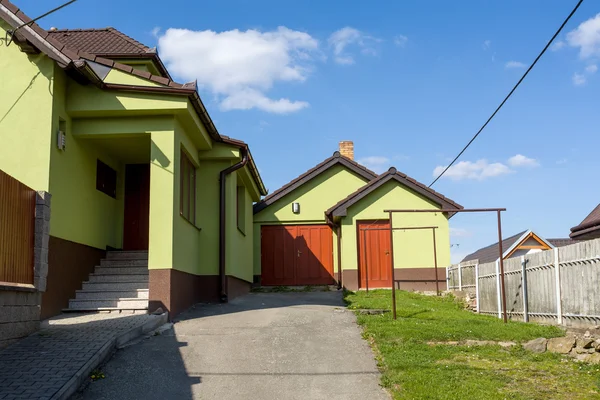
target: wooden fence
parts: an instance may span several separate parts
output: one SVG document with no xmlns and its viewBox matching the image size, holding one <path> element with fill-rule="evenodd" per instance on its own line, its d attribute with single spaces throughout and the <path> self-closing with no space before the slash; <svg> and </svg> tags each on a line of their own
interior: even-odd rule
<svg viewBox="0 0 600 400">
<path fill-rule="evenodd" d="M 23 284 L 33 284 L 34 270 L 34 244 L 35 222 L 36 192 L 0 170 L 0 282 Z"/>
<path fill-rule="evenodd" d="M 534 253 L 504 261 L 507 313 L 512 320 L 534 321 L 572 326 L 597 325 L 600 321 L 600 238 L 546 251 Z M 502 317 L 502 301 L 500 287 L 500 278 L 498 261 L 484 264 L 475 264 L 471 267 L 464 264 L 449 267 L 447 271 L 449 290 L 464 290 L 474 293 L 477 298 L 477 312 Z M 476 284 L 466 284 L 472 281 Z"/>
</svg>

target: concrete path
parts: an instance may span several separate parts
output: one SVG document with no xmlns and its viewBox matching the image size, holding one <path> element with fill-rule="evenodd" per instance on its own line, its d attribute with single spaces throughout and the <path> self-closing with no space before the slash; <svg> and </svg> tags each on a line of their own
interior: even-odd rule
<svg viewBox="0 0 600 400">
<path fill-rule="evenodd" d="M 79 399 L 216 399 L 220 400 L 237 399 L 267 400 L 286 399 L 346 399 L 389 399 L 388 394 L 379 385 L 380 376 L 371 349 L 361 337 L 361 332 L 355 321 L 355 316 L 344 308 L 340 291 L 311 293 L 262 293 L 250 294 L 223 305 L 199 306 L 184 313 L 173 329 L 118 352 L 103 369 L 106 379 L 92 383 L 78 395 Z"/>
<path fill-rule="evenodd" d="M 76 392 L 83 382 L 89 378 L 89 373 L 109 356 L 119 342 L 126 342 L 165 323 L 168 316 L 127 314 L 121 313 L 87 314 L 65 314 L 43 322 L 40 331 L 0 351 L 0 399 L 28 399 L 32 400 L 55 399 L 66 399 Z"/>
</svg>

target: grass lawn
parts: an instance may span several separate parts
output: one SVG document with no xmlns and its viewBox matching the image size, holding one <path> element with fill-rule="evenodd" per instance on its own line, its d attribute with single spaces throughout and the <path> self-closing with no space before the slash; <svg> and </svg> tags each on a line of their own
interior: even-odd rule
<svg viewBox="0 0 600 400">
<path fill-rule="evenodd" d="M 397 291 L 397 321 L 392 320 L 391 312 L 380 315 L 357 314 L 358 322 L 364 329 L 364 337 L 373 345 L 382 374 L 382 384 L 392 392 L 394 399 L 596 399 L 600 399 L 600 366 L 577 363 L 566 357 L 550 353 L 536 354 L 525 351 L 520 345 L 505 349 L 497 345 L 479 346 L 431 345 L 426 342 L 462 341 L 467 339 L 522 342 L 539 337 L 548 338 L 562 336 L 562 331 L 557 327 L 511 322 L 505 324 L 498 318 L 480 315 L 465 310 L 451 297 L 433 297 Z M 369 292 L 347 292 L 344 297 L 350 309 L 391 309 L 391 292 L 387 290 L 374 290 Z"/>
</svg>

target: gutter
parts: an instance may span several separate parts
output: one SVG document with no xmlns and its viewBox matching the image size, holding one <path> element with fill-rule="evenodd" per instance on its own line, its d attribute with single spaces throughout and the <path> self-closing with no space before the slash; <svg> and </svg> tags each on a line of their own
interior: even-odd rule
<svg viewBox="0 0 600 400">
<path fill-rule="evenodd" d="M 228 175 L 237 170 L 244 167 L 248 163 L 249 159 L 247 148 L 244 146 L 240 146 L 241 160 L 237 163 L 220 172 L 220 181 L 219 216 L 219 291 L 220 301 L 224 303 L 228 301 L 228 295 L 226 273 L 226 191 L 226 179 Z"/>
</svg>

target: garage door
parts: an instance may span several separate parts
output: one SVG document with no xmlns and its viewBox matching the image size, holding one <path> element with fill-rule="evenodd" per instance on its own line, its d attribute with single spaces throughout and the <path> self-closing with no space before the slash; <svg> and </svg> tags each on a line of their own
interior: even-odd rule
<svg viewBox="0 0 600 400">
<path fill-rule="evenodd" d="M 269 286 L 286 285 L 284 286 L 303 285 L 333 284 L 333 257 L 332 230 L 326 225 L 295 225 L 293 226 L 263 226 L 261 230 L 261 247 L 262 285 Z"/>
</svg>

